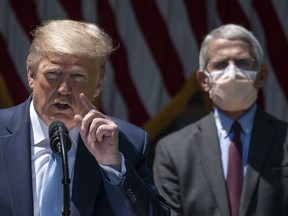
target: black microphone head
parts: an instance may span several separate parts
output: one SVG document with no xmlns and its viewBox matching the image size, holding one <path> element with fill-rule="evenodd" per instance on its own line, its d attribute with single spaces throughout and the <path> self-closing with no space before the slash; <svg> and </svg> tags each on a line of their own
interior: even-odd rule
<svg viewBox="0 0 288 216">
<path fill-rule="evenodd" d="M 63 122 L 59 121 L 55 121 L 50 124 L 49 129 L 50 146 L 53 152 L 60 153 L 61 153 L 61 143 L 66 147 L 67 153 L 71 148 L 71 141 L 70 137 L 69 132 L 66 126 Z"/>
</svg>

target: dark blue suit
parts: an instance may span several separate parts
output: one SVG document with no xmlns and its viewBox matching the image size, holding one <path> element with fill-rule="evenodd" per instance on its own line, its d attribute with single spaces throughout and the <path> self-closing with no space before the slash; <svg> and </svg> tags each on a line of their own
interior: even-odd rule
<svg viewBox="0 0 288 216">
<path fill-rule="evenodd" d="M 108 183 L 103 172 L 94 158 L 86 148 L 81 138 L 79 138 L 76 156 L 72 193 L 71 212 L 71 216 L 81 215 L 85 216 L 96 215 L 102 216 L 119 215 L 127 216 L 130 215 L 169 215 L 169 211 L 159 195 L 155 186 L 151 183 L 150 172 L 146 165 L 146 158 L 148 151 L 148 142 L 147 133 L 135 126 L 121 120 L 112 118 L 119 128 L 119 148 L 126 159 L 126 165 L 127 171 L 125 180 L 121 186 L 115 186 Z M 30 122 L 29 113 L 30 97 L 27 101 L 17 106 L 0 111 L 0 215 L 11 216 L 26 216 L 33 215 L 33 201 L 31 163 Z"/>
</svg>

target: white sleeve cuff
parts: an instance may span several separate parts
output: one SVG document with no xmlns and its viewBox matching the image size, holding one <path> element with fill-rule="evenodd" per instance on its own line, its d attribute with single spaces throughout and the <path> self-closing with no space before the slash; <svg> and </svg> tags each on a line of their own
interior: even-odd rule
<svg viewBox="0 0 288 216">
<path fill-rule="evenodd" d="M 107 165 L 99 164 L 100 166 L 103 170 L 106 175 L 109 179 L 108 179 L 111 184 L 115 185 L 119 184 L 124 180 L 126 172 L 125 159 L 122 153 L 120 152 L 119 152 L 121 156 L 121 172 Z"/>
</svg>

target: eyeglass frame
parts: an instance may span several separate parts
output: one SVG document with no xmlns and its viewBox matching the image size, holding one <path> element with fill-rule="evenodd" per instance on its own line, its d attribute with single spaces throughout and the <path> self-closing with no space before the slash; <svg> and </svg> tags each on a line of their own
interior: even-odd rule
<svg viewBox="0 0 288 216">
<path fill-rule="evenodd" d="M 237 67 L 241 69 L 248 70 L 254 70 L 258 72 L 260 67 L 259 68 L 259 64 L 257 63 L 255 58 L 238 58 L 240 59 L 234 58 L 236 59 L 225 59 L 217 61 L 211 62 L 207 62 L 207 63 L 204 68 L 205 68 L 206 71 L 210 73 L 210 72 L 215 71 L 223 70 L 233 62 L 233 64 Z M 234 63 L 238 61 L 242 61 L 244 60 L 249 60 L 251 61 L 250 65 L 246 67 L 240 66 L 236 63 Z M 215 63 L 221 64 L 219 63 L 224 63 L 223 66 L 222 65 L 220 69 L 219 67 L 217 68 L 215 67 L 210 70 L 209 68 L 208 70 L 208 65 L 211 64 L 217 64 Z"/>
</svg>

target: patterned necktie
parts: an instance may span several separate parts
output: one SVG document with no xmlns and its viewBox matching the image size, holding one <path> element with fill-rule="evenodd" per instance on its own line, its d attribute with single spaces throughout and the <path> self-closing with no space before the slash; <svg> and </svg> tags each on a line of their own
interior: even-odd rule
<svg viewBox="0 0 288 216">
<path fill-rule="evenodd" d="M 232 212 L 232 216 L 238 216 L 239 214 L 239 209 L 241 197 L 242 185 L 243 178 L 242 157 L 242 145 L 240 137 L 241 129 L 241 128 L 240 124 L 236 121 L 235 121 L 232 127 L 232 132 L 233 130 L 234 135 L 229 148 L 229 158 L 228 167 L 227 184 L 230 202 L 231 212 Z"/>
<path fill-rule="evenodd" d="M 40 196 L 40 206 L 41 204 L 40 215 L 43 216 L 61 216 L 62 214 L 63 193 L 62 180 L 62 167 L 61 158 L 58 154 L 54 153 L 53 152 L 49 160 L 46 173 L 43 181 L 44 181 L 42 193 Z"/>
</svg>

